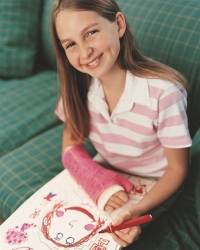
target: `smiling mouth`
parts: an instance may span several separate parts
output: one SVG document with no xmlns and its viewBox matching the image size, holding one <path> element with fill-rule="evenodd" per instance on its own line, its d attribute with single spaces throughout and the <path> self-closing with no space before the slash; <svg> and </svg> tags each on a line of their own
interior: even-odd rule
<svg viewBox="0 0 200 250">
<path fill-rule="evenodd" d="M 90 67 L 93 67 L 97 65 L 99 61 L 102 56 L 102 54 L 94 60 L 87 64 L 86 65 Z"/>
</svg>

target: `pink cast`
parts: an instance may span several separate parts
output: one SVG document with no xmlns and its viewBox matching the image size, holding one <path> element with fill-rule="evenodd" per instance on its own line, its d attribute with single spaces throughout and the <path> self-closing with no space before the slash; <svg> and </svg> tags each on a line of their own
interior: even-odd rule
<svg viewBox="0 0 200 250">
<path fill-rule="evenodd" d="M 118 185 L 123 187 L 126 192 L 130 192 L 133 188 L 133 184 L 131 183 L 124 177 L 120 174 L 114 171 L 104 168 L 94 161 L 92 159 L 86 151 L 80 146 L 73 146 L 63 153 L 62 162 L 64 167 L 69 170 L 72 175 L 77 181 L 85 190 L 95 203 L 97 203 L 98 199 L 102 192 L 113 185 Z"/>
</svg>

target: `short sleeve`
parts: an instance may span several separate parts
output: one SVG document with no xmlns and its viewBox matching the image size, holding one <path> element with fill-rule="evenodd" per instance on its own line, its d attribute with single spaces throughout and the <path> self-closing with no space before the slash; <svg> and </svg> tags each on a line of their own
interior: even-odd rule
<svg viewBox="0 0 200 250">
<path fill-rule="evenodd" d="M 189 134 L 188 125 L 188 121 L 186 112 L 187 106 L 187 93 L 183 87 L 174 84 L 167 88 L 161 96 L 159 100 L 158 107 L 159 114 L 158 117 L 158 132 L 157 130 L 158 137 L 161 143 L 164 147 L 177 148 L 191 147 L 191 139 Z"/>
<path fill-rule="evenodd" d="M 60 98 L 56 107 L 55 112 L 56 115 L 61 121 L 66 122 L 66 118 L 64 112 L 63 103 L 62 98 Z"/>
</svg>

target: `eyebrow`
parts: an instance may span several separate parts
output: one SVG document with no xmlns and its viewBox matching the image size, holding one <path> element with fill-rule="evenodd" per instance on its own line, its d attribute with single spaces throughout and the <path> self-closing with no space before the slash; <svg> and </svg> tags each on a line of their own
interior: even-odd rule
<svg viewBox="0 0 200 250">
<path fill-rule="evenodd" d="M 83 34 L 84 33 L 91 28 L 99 24 L 97 23 L 93 23 L 89 25 L 84 28 L 80 33 Z M 62 44 L 66 42 L 66 41 L 70 41 L 72 39 L 68 38 L 66 38 L 60 41 L 61 43 Z"/>
</svg>

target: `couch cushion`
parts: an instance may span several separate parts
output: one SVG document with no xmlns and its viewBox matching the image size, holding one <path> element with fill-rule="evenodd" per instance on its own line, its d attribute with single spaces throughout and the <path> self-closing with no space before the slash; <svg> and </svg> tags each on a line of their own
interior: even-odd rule
<svg viewBox="0 0 200 250">
<path fill-rule="evenodd" d="M 194 184 L 195 200 L 196 212 L 197 210 L 198 223 L 200 226 L 200 128 L 199 128 L 193 140 L 193 145 L 191 149 L 191 156 L 192 160 L 191 165 L 191 170 L 193 174 L 192 176 L 192 180 L 191 180 Z"/>
<path fill-rule="evenodd" d="M 61 124 L 37 136 L 15 150 L 11 152 L 0 158 L 0 195 L 0 218 L 6 219 L 31 195 L 43 185 L 52 178 L 63 169 L 61 162 L 61 149 L 63 125 Z M 91 143 L 87 139 L 85 143 L 85 148 L 89 153 L 93 157 L 96 153 Z"/>
<path fill-rule="evenodd" d="M 0 218 L 4 220 L 9 216 L 31 195 L 49 180 L 55 176 L 59 171 L 63 170 L 61 163 L 61 159 L 60 152 L 61 154 L 62 131 L 62 126 L 60 125 L 34 138 L 20 147 L 13 151 L 0 158 L 0 184 L 1 182 L 0 191 Z"/>
<path fill-rule="evenodd" d="M 125 13 L 127 18 L 132 25 L 132 28 L 136 37 L 140 48 L 144 54 L 171 66 L 179 71 L 186 76 L 189 82 L 188 113 L 189 115 L 190 129 L 192 136 L 200 125 L 200 116 L 193 110 L 200 110 L 200 61 L 200 30 L 199 26 L 200 20 L 200 1 L 194 0 L 187 1 L 183 0 L 176 1 L 172 0 L 164 1 L 166 0 L 147 0 L 143 1 L 139 0 L 117 0 L 122 9 Z"/>
<path fill-rule="evenodd" d="M 38 48 L 39 17 L 41 1 L 39 0 L 1 0 L 0 3 L 0 66 L 0 78 L 7 78 L 24 77 L 30 75 L 33 71 L 36 55 Z"/>
<path fill-rule="evenodd" d="M 20 145 L 35 135 L 54 125 L 58 122 L 54 114 L 54 110 L 58 96 L 57 72 L 45 71 L 24 79 L 12 80 L 0 80 L 0 150 L 0 156 Z"/>
</svg>

